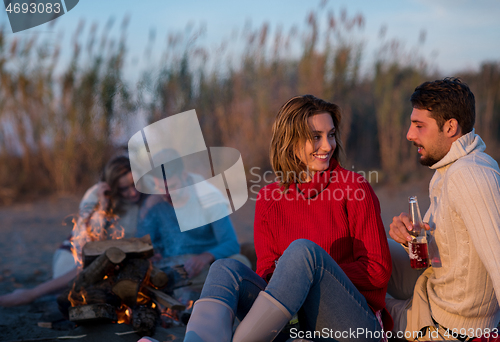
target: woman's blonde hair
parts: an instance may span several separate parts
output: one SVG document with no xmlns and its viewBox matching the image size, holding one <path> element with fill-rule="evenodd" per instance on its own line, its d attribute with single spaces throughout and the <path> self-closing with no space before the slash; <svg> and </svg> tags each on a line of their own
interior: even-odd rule
<svg viewBox="0 0 500 342">
<path fill-rule="evenodd" d="M 312 133 L 307 121 L 310 116 L 326 112 L 331 115 L 335 129 L 335 137 L 337 145 L 332 157 L 340 163 L 343 152 L 342 143 L 340 137 L 340 130 L 341 112 L 339 106 L 320 99 L 312 95 L 295 96 L 287 101 L 279 110 L 272 128 L 272 137 L 270 147 L 270 158 L 272 167 L 282 186 L 287 190 L 291 184 L 297 181 L 304 181 L 304 173 L 307 169 L 303 162 L 297 157 L 295 152 L 298 145 L 308 140 L 312 141 Z"/>
</svg>

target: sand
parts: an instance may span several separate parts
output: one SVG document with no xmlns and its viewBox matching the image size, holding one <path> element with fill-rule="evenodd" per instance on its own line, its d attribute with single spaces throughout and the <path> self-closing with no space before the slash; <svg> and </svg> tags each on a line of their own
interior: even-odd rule
<svg viewBox="0 0 500 342">
<path fill-rule="evenodd" d="M 77 212 L 79 200 L 77 196 L 66 196 L 47 199 L 25 204 L 19 204 L 0 208 L 0 294 L 8 293 L 18 288 L 32 287 L 51 278 L 51 266 L 53 253 L 64 239 L 70 234 L 72 228 L 71 216 Z M 55 340 L 59 336 L 85 336 L 74 341 L 137 341 L 140 337 L 135 334 L 117 336 L 117 332 L 132 331 L 131 327 L 121 324 L 110 324 L 76 327 L 60 323 L 54 327 L 60 330 L 39 327 L 37 322 L 50 322 L 59 319 L 55 295 L 50 295 L 39 299 L 32 304 L 10 308 L 0 308 L 0 341 L 15 341 L 40 339 Z M 382 217 L 387 230 L 393 216 L 408 210 L 407 197 L 415 194 L 419 197 L 422 212 L 428 205 L 427 190 L 429 177 L 420 182 L 398 187 L 374 186 L 375 191 L 381 202 Z M 251 199 L 241 209 L 231 215 L 240 242 L 253 242 L 253 218 L 255 207 L 255 201 Z M 165 329 L 159 327 L 155 337 L 161 341 L 179 340 L 183 332 L 183 328 Z"/>
</svg>

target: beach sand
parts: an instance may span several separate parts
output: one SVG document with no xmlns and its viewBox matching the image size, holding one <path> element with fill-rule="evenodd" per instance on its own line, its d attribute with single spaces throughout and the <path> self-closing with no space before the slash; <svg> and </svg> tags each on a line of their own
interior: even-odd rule
<svg viewBox="0 0 500 342">
<path fill-rule="evenodd" d="M 51 198 L 30 203 L 14 205 L 0 208 L 0 294 L 8 293 L 16 289 L 31 287 L 51 278 L 51 269 L 53 253 L 64 239 L 70 234 L 72 228 L 71 217 L 77 213 L 80 196 L 66 196 Z M 140 337 L 135 334 L 116 336 L 117 332 L 131 331 L 132 327 L 122 324 L 105 324 L 90 326 L 80 326 L 76 328 L 62 324 L 55 327 L 62 330 L 38 327 L 38 322 L 51 322 L 59 318 L 54 294 L 39 299 L 32 304 L 10 308 L 0 308 L 0 341 L 13 341 L 41 339 L 51 340 L 61 336 L 73 335 L 71 336 L 87 335 L 75 341 L 137 341 Z M 423 215 L 429 204 L 428 193 L 429 177 L 419 182 L 395 187 L 373 185 L 381 204 L 383 221 L 387 231 L 394 215 L 408 211 L 407 196 L 418 195 Z M 242 208 L 231 215 L 240 243 L 253 242 L 253 222 L 255 202 L 251 197 Z M 183 333 L 183 328 L 165 329 L 159 327 L 155 337 L 161 341 L 178 340 Z"/>
</svg>

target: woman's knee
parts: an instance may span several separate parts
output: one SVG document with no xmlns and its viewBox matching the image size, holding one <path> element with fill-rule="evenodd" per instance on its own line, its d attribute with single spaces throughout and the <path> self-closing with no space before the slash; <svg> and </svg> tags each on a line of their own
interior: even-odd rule
<svg viewBox="0 0 500 342">
<path fill-rule="evenodd" d="M 319 247 L 316 243 L 310 240 L 306 239 L 298 239 L 289 244 L 289 248 L 307 248 L 309 249 Z"/>
<path fill-rule="evenodd" d="M 285 260 L 288 260 L 297 266 L 301 261 L 305 261 L 307 265 L 313 266 L 320 262 L 324 258 L 322 258 L 324 251 L 320 246 L 313 242 L 309 240 L 305 239 L 299 239 L 292 242 L 283 254 L 283 256 L 279 259 L 279 263 Z"/>
<path fill-rule="evenodd" d="M 211 268 L 228 268 L 226 267 L 233 268 L 238 268 L 242 266 L 246 266 L 243 263 L 235 259 L 229 258 L 223 258 L 215 261 L 211 264 Z"/>
<path fill-rule="evenodd" d="M 236 295 L 241 287 L 241 285 L 245 279 L 252 279 L 256 278 L 264 283 L 264 288 L 266 283 L 249 268 L 239 261 L 232 259 L 220 259 L 212 263 L 203 288 L 202 297 L 210 296 L 221 297 L 225 297 L 229 291 Z"/>
<path fill-rule="evenodd" d="M 241 262 L 237 260 L 228 258 L 219 259 L 212 263 L 211 268 L 210 266 L 209 274 L 215 274 L 219 277 L 223 276 L 223 274 L 227 274 L 236 275 L 242 274 L 248 270 L 252 271 L 245 265 Z"/>
<path fill-rule="evenodd" d="M 292 242 L 287 249 L 289 252 L 294 254 L 295 255 L 299 254 L 304 253 L 310 254 L 311 252 L 314 253 L 318 251 L 322 250 L 322 248 L 314 242 L 307 239 L 297 239 Z"/>
</svg>

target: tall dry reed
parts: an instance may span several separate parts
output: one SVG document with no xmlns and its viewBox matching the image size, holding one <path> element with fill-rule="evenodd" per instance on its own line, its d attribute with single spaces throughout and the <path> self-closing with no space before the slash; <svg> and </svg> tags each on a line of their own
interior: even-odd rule
<svg viewBox="0 0 500 342">
<path fill-rule="evenodd" d="M 334 15 L 320 8 L 308 13 L 304 29 L 293 28 L 287 32 L 266 24 L 254 29 L 249 25 L 211 50 L 198 43 L 205 30 L 192 28 L 181 34 L 169 34 L 162 60 L 145 70 L 137 85 L 125 80 L 125 62 L 127 55 L 125 18 L 119 37 L 108 37 L 110 22 L 99 34 L 97 25 L 86 28 L 83 21 L 74 34 L 71 46 L 56 46 L 49 50 L 47 42 L 7 35 L 4 28 L 0 31 L 0 202 L 7 203 L 20 198 L 51 193 L 81 192 L 95 181 L 100 170 L 108 158 L 117 151 L 117 136 L 126 132 L 127 123 L 142 114 L 150 122 L 195 108 L 208 146 L 231 146 L 241 151 L 246 168 L 258 167 L 269 170 L 268 151 L 272 123 L 279 107 L 289 98 L 298 94 L 311 94 L 339 104 L 343 110 L 342 135 L 347 156 L 344 164 L 348 169 L 381 170 L 382 180 L 397 183 L 411 178 L 419 168 L 416 152 L 405 138 L 411 111 L 409 98 L 415 87 L 423 81 L 449 75 L 436 76 L 416 50 L 409 50 L 396 41 L 381 40 L 379 52 L 372 68 L 362 75 L 360 69 L 364 51 L 363 31 L 364 19 L 362 15 L 349 16 L 344 10 Z M 463 72 L 460 76 L 469 84 L 476 95 L 477 115 L 476 129 L 489 146 L 489 152 L 498 160 L 500 156 L 500 62 L 485 63 L 478 72 Z M 57 68 L 61 51 L 72 51 L 71 61 L 63 68 Z M 155 34 L 152 30 L 146 56 L 154 44 Z M 81 36 L 88 37 L 83 43 Z"/>
</svg>

